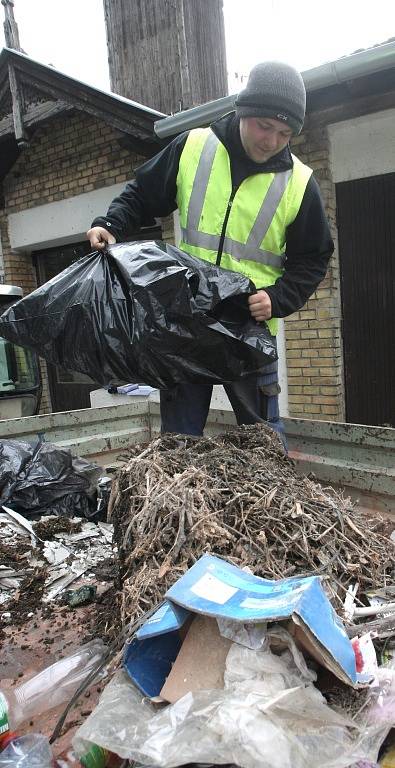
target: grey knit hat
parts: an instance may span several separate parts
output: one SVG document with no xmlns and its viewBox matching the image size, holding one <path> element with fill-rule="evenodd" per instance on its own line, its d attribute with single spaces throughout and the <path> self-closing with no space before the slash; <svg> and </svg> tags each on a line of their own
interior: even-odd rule
<svg viewBox="0 0 395 768">
<path fill-rule="evenodd" d="M 306 104 L 306 93 L 303 80 L 299 72 L 289 65 L 281 62 L 268 61 L 258 64 L 251 70 L 246 88 L 240 92 L 236 100 L 236 114 L 240 117 L 270 117 L 284 122 L 292 129 L 295 134 L 299 134 L 303 126 Z"/>
</svg>

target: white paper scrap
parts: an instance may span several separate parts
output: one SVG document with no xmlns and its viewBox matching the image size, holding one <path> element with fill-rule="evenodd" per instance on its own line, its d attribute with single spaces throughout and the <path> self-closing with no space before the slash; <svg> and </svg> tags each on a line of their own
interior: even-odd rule
<svg viewBox="0 0 395 768">
<path fill-rule="evenodd" d="M 227 602 L 238 592 L 237 588 L 234 588 L 223 582 L 211 574 L 206 573 L 204 576 L 191 587 L 191 591 L 199 597 L 214 603 L 222 605 Z"/>
</svg>

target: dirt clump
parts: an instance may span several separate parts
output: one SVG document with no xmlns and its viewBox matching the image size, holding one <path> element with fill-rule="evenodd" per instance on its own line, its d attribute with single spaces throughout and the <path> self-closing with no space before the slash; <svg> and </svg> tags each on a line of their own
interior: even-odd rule
<svg viewBox="0 0 395 768">
<path fill-rule="evenodd" d="M 37 536 L 43 540 L 52 540 L 57 533 L 76 533 L 81 532 L 82 520 L 74 521 L 66 517 L 44 517 L 37 522 L 33 524 L 33 528 Z"/>
<path fill-rule="evenodd" d="M 13 625 L 22 625 L 27 619 L 29 614 L 34 613 L 41 605 L 47 573 L 47 569 L 44 568 L 33 572 L 25 577 L 22 581 L 19 588 L 17 597 L 9 601 L 6 606 L 7 612 L 11 613 L 11 620 Z"/>
<path fill-rule="evenodd" d="M 27 564 L 27 560 L 25 556 L 26 553 L 31 550 L 31 545 L 26 542 L 19 542 L 15 544 L 7 544 L 3 541 L 0 541 L 0 560 L 1 564 L 13 569 L 18 570 L 26 568 Z"/>
</svg>

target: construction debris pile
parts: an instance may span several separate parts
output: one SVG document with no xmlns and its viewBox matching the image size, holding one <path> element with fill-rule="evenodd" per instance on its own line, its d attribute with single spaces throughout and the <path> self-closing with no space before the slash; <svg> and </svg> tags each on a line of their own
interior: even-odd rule
<svg viewBox="0 0 395 768">
<path fill-rule="evenodd" d="M 285 454 L 280 440 L 275 433 L 264 425 L 241 427 L 216 437 L 202 438 L 168 435 L 156 439 L 147 446 L 136 446 L 114 483 L 109 508 L 123 571 L 122 618 L 124 623 L 129 622 L 160 601 L 167 589 L 205 553 L 213 553 L 242 568 L 249 567 L 255 575 L 271 579 L 318 574 L 323 577 L 324 587 L 335 609 L 341 613 L 348 588 L 354 583 L 359 583 L 358 601 L 367 591 L 394 583 L 394 545 L 386 533 L 387 523 L 376 514 L 370 518 L 354 508 L 350 501 L 330 488 L 324 489 L 314 480 L 297 474 L 292 461 Z"/>
<path fill-rule="evenodd" d="M 71 518 L 52 516 L 44 516 L 33 524 L 7 507 L 3 507 L 0 516 L 0 638 L 2 626 L 10 624 L 20 625 L 38 609 L 46 608 L 48 614 L 61 600 L 71 606 L 95 599 L 98 581 L 96 574 L 103 570 L 103 563 L 112 562 L 115 554 L 112 546 L 113 526 L 100 521 L 96 524 L 81 518 Z"/>
<path fill-rule="evenodd" d="M 41 749 L 40 767 L 124 768 L 130 766 L 169 768 L 180 765 L 229 765 L 247 768 L 379 768 L 388 768 L 395 746 L 395 622 L 394 535 L 391 521 L 359 511 L 344 495 L 296 472 L 293 461 L 285 454 L 280 438 L 264 424 L 240 427 L 208 439 L 169 434 L 131 449 L 112 483 L 107 522 L 48 515 L 33 523 L 5 504 L 0 513 L 0 616 L 3 622 L 1 666 L 19 676 L 0 689 L 0 765 L 16 765 L 21 753 L 30 767 L 32 754 Z M 25 650 L 43 620 L 47 628 L 41 644 L 55 655 L 46 669 L 20 681 L 17 633 Z M 63 701 L 65 708 L 49 730 L 40 719 Z M 84 645 L 66 654 L 68 625 Z M 104 516 L 111 478 L 106 478 L 98 513 Z M 114 585 L 99 584 L 107 568 Z M 23 691 L 23 708 L 15 706 Z"/>
</svg>

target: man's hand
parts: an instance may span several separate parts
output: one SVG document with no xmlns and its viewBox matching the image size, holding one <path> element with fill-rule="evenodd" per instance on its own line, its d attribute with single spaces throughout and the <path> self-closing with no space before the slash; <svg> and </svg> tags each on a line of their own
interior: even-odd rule
<svg viewBox="0 0 395 768">
<path fill-rule="evenodd" d="M 104 228 L 99 226 L 96 226 L 87 231 L 87 236 L 93 249 L 104 249 L 108 245 L 116 243 L 116 240 L 114 236 Z"/>
<path fill-rule="evenodd" d="M 255 294 L 250 296 L 248 300 L 249 307 L 252 317 L 258 322 L 270 319 L 272 315 L 272 306 L 269 294 L 265 290 L 260 290 Z"/>
</svg>

